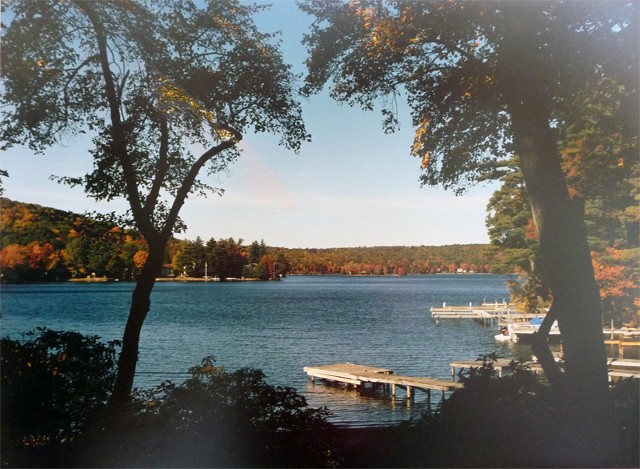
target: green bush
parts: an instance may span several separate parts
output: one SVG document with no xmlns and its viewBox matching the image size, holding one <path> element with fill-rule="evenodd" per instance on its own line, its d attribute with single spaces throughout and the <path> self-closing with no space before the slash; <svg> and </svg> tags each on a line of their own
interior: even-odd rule
<svg viewBox="0 0 640 469">
<path fill-rule="evenodd" d="M 2 338 L 2 465 L 8 467 L 102 466 L 107 467 L 270 467 L 334 466 L 338 460 L 331 448 L 332 426 L 326 422 L 327 409 L 310 409 L 302 395 L 288 387 L 275 387 L 266 383 L 264 373 L 250 368 L 229 372 L 215 365 L 213 358 L 206 358 L 201 365 L 190 369 L 191 377 L 181 384 L 166 382 L 152 390 L 136 390 L 128 407 L 114 415 L 107 407 L 115 376 L 117 342 L 101 343 L 97 337 L 87 337 L 74 332 L 60 332 L 40 328 L 27 334 L 27 342 Z"/>
<path fill-rule="evenodd" d="M 1 377 L 2 457 L 3 465 L 20 464 L 15 458 L 25 449 L 50 448 L 74 442 L 96 415 L 105 408 L 114 382 L 117 342 L 101 343 L 98 337 L 89 337 L 73 332 L 62 332 L 40 328 L 25 335 L 31 340 L 22 342 L 6 338 L 1 339 Z"/>
<path fill-rule="evenodd" d="M 85 455 L 89 460 L 78 461 L 85 466 L 99 460 L 103 466 L 152 467 L 323 467 L 335 465 L 337 460 L 331 448 L 332 426 L 326 422 L 327 409 L 309 409 L 304 398 L 291 387 L 277 387 L 267 384 L 262 371 L 247 368 L 229 372 L 214 364 L 212 357 L 203 360 L 201 365 L 190 370 L 191 377 L 181 384 L 166 382 L 155 389 L 136 393 L 132 411 L 106 433 L 92 438 L 96 442 Z"/>
</svg>

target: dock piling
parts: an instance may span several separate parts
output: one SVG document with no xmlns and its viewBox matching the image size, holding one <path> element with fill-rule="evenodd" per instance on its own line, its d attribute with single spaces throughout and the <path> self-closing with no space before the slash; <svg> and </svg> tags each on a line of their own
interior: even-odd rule
<svg viewBox="0 0 640 469">
<path fill-rule="evenodd" d="M 370 383 L 391 386 L 391 393 L 394 399 L 397 394 L 397 386 L 404 387 L 406 391 L 408 405 L 414 397 L 416 388 L 428 393 L 428 398 L 430 402 L 430 389 L 442 391 L 443 400 L 446 391 L 453 391 L 460 388 L 462 384 L 452 381 L 433 378 L 411 376 L 395 375 L 392 369 L 372 367 L 348 363 L 312 367 L 304 367 L 304 371 L 313 378 L 320 378 L 331 381 L 341 382 L 347 385 L 362 386 L 366 383 Z"/>
</svg>

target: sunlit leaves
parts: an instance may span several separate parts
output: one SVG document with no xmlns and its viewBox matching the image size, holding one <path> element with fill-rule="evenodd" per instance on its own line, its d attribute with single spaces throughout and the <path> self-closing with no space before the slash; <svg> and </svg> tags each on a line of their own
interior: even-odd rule
<svg viewBox="0 0 640 469">
<path fill-rule="evenodd" d="M 507 6 L 487 2 L 372 0 L 322 2 L 307 0 L 300 7 L 317 18 L 305 40 L 310 52 L 305 88 L 306 93 L 316 92 L 328 83 L 333 98 L 369 109 L 383 105 L 385 129 L 389 129 L 389 110 L 380 98 L 389 95 L 406 95 L 411 108 L 415 133 L 411 153 L 423 160 L 423 184 L 463 188 L 465 183 L 485 180 L 493 174 L 487 159 L 501 160 L 511 154 L 512 129 L 504 98 L 510 87 L 527 79 L 538 84 L 539 89 L 526 91 L 536 93 L 542 104 L 544 96 L 556 94 L 559 103 L 571 104 L 576 90 L 600 67 L 599 62 L 613 55 L 604 53 L 619 37 L 600 27 L 601 20 L 620 25 L 620 19 L 633 14 L 622 4 L 609 11 L 591 4 L 538 4 L 530 2 L 512 2 Z M 529 69 L 516 71 L 504 46 L 506 14 L 516 15 L 525 24 L 535 25 L 537 33 L 513 52 L 528 57 Z M 579 27 L 591 24 L 587 32 Z"/>
<path fill-rule="evenodd" d="M 154 92 L 158 95 L 159 107 L 160 110 L 167 113 L 176 112 L 186 112 L 195 114 L 212 124 L 215 120 L 213 114 L 209 111 L 194 98 L 188 95 L 184 90 L 177 86 L 171 81 L 167 79 L 158 79 L 158 85 Z"/>
<path fill-rule="evenodd" d="M 144 226 L 143 219 L 151 217 L 156 228 L 163 227 L 162 217 L 171 213 L 171 224 L 178 222 L 175 207 L 181 206 L 186 196 L 214 189 L 197 177 L 199 170 L 205 167 L 211 173 L 223 170 L 239 153 L 235 147 L 245 131 L 268 132 L 281 135 L 281 144 L 296 151 L 308 139 L 293 86 L 294 79 L 271 35 L 259 33 L 251 16 L 264 7 L 244 5 L 234 0 L 212 1 L 203 5 L 187 1 L 156 2 L 141 0 L 133 2 L 96 2 L 16 1 L 9 4 L 12 20 L 3 33 L 3 100 L 6 104 L 0 129 L 5 146 L 26 145 L 39 152 L 69 136 L 90 131 L 94 137 L 94 170 L 85 176 L 61 177 L 61 181 L 83 186 L 89 195 L 104 200 L 125 196 L 131 204 L 134 218 Z M 194 148 L 204 148 L 196 155 Z M 113 93 L 108 92 L 111 80 Z"/>
<path fill-rule="evenodd" d="M 614 319 L 616 324 L 621 325 L 627 323 L 637 326 L 640 322 L 640 313 L 638 307 L 640 303 L 640 274 L 638 266 L 640 265 L 640 248 L 625 251 L 612 248 L 608 248 L 602 252 L 592 254 L 592 259 L 596 281 L 599 287 L 606 319 Z"/>
</svg>

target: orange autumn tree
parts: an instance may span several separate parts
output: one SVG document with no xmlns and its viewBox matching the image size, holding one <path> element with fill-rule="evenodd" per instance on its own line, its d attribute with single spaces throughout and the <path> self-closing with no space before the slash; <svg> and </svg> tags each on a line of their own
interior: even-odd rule
<svg viewBox="0 0 640 469">
<path fill-rule="evenodd" d="M 5 247 L 0 251 L 0 267 L 2 271 L 2 278 L 3 282 L 27 282 L 54 281 L 66 279 L 66 268 L 64 264 L 63 252 L 55 249 L 51 243 L 46 242 L 42 243 L 37 241 L 33 241 L 24 246 L 17 244 L 12 244 Z"/>
<path fill-rule="evenodd" d="M 16 244 L 12 244 L 3 248 L 0 252 L 0 265 L 3 277 L 4 277 L 16 270 L 21 269 L 26 269 L 28 266 L 28 261 L 29 251 L 27 247 Z"/>
<path fill-rule="evenodd" d="M 611 319 L 617 326 L 624 325 L 634 327 L 640 326 L 640 285 L 638 281 L 638 264 L 636 259 L 626 251 L 613 248 L 608 248 L 601 252 L 594 252 L 592 255 L 595 277 L 598 283 L 606 317 Z"/>
<path fill-rule="evenodd" d="M 143 269 L 148 257 L 148 252 L 143 250 L 139 250 L 134 254 L 133 259 L 133 264 L 134 266 L 137 270 L 139 273 Z"/>
<path fill-rule="evenodd" d="M 626 87 L 612 78 L 604 78 L 575 93 L 573 106 L 560 106 L 556 112 L 558 122 L 564 123 L 556 127 L 559 142 L 562 167 L 571 197 L 584 202 L 586 229 L 602 304 L 604 320 L 607 324 L 613 319 L 616 326 L 638 322 L 637 295 L 640 271 L 640 162 L 638 158 L 637 108 Z M 544 297 L 548 292 L 535 270 L 537 244 L 532 214 L 526 205 L 526 190 L 523 177 L 512 160 L 501 177 L 502 187 L 494 193 L 488 206 L 487 224 L 492 242 L 510 256 L 521 256 L 520 267 L 527 277 L 525 282 L 514 282 L 515 301 L 527 305 L 534 305 L 537 297 Z"/>
<path fill-rule="evenodd" d="M 560 129 L 564 148 L 561 154 L 562 166 L 567 178 L 571 194 L 584 200 L 587 226 L 596 280 L 600 288 L 604 316 L 607 323 L 612 319 L 617 327 L 627 323 L 638 324 L 638 294 L 640 270 L 640 163 L 638 159 L 638 107 L 634 100 L 629 99 L 625 87 L 617 80 L 604 78 L 576 95 L 579 105 L 567 112 L 573 125 Z"/>
</svg>

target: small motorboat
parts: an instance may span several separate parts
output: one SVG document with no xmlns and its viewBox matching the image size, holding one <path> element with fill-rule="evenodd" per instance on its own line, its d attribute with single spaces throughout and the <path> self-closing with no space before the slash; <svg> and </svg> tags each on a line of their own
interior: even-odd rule
<svg viewBox="0 0 640 469">
<path fill-rule="evenodd" d="M 516 334 L 513 333 L 510 325 L 508 326 L 501 326 L 500 333 L 494 336 L 495 340 L 502 342 L 517 342 L 518 338 Z"/>
</svg>

